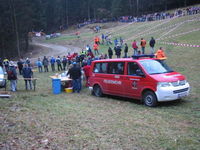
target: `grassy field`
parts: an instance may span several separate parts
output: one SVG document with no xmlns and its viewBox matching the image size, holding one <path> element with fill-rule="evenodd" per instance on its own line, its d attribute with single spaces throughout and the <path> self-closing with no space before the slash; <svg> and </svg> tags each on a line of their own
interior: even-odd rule
<svg viewBox="0 0 200 150">
<path fill-rule="evenodd" d="M 190 96 L 180 101 L 161 103 L 157 108 L 148 108 L 136 100 L 107 96 L 100 98 L 92 96 L 87 88 L 83 88 L 80 94 L 71 94 L 63 93 L 59 95 L 53 95 L 51 89 L 51 81 L 49 77 L 52 73 L 40 73 L 35 72 L 35 77 L 39 78 L 36 91 L 24 91 L 24 81 L 18 81 L 18 92 L 13 94 L 12 99 L 0 99 L 0 149 L 15 149 L 19 150 L 46 149 L 96 149 L 116 150 L 121 149 L 140 149 L 144 150 L 148 149 L 178 150 L 176 149 L 194 150 L 198 150 L 200 146 L 200 78 L 200 53 L 199 48 L 181 47 L 166 45 L 156 44 L 156 48 L 162 46 L 166 51 L 168 57 L 167 62 L 173 69 L 185 75 L 191 86 L 191 92 Z M 100 32 L 112 32 L 113 39 L 120 36 L 127 40 L 128 44 L 130 45 L 135 36 L 141 34 L 145 39 L 149 40 L 151 36 L 158 38 L 162 35 L 168 36 L 189 31 L 200 27 L 200 21 L 185 22 L 176 28 L 169 26 L 191 19 L 200 18 L 200 15 L 195 15 L 175 19 L 168 22 L 163 21 L 159 22 L 128 24 L 121 25 L 111 28 L 104 29 Z M 200 31 L 173 38 L 168 38 L 160 41 L 185 43 L 196 44 L 200 44 Z M 90 42 L 95 34 L 91 32 L 84 33 L 84 29 L 81 38 Z M 76 39 L 71 38 L 62 37 L 59 39 L 55 39 L 58 44 L 66 40 L 70 42 Z M 102 52 L 107 52 L 107 46 L 101 46 Z M 152 32 L 143 36 L 145 32 L 144 31 Z M 147 53 L 149 53 L 149 47 L 147 47 Z M 128 54 L 132 54 L 131 48 Z M 139 41 L 139 36 L 135 39 Z"/>
</svg>

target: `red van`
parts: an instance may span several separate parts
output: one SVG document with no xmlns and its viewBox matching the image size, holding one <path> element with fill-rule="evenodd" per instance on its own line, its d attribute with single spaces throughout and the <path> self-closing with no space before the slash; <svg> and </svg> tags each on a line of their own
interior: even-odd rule
<svg viewBox="0 0 200 150">
<path fill-rule="evenodd" d="M 158 102 L 169 101 L 177 100 L 189 95 L 190 88 L 189 84 L 186 80 L 185 76 L 179 73 L 174 71 L 169 67 L 167 66 L 165 62 L 154 58 L 144 57 L 140 57 L 132 58 L 112 59 L 96 60 L 92 62 L 91 67 L 89 82 L 90 88 L 95 96 L 101 96 L 104 94 L 115 95 L 123 97 L 127 97 L 142 100 L 146 106 L 156 106 Z"/>
</svg>

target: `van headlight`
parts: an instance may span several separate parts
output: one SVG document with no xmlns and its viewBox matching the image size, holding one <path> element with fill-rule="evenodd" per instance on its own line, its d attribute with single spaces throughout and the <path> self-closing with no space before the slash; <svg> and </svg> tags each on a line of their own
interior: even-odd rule
<svg viewBox="0 0 200 150">
<path fill-rule="evenodd" d="M 158 86 L 161 87 L 167 87 L 171 86 L 170 82 L 158 82 Z"/>
</svg>

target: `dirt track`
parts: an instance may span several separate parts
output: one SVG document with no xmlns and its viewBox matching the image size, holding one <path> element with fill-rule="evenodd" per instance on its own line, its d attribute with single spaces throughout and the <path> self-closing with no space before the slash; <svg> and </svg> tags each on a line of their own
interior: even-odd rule
<svg viewBox="0 0 200 150">
<path fill-rule="evenodd" d="M 33 52 L 32 51 L 28 57 L 30 57 L 32 61 L 36 61 L 36 60 L 38 57 L 43 58 L 43 56 L 48 56 L 46 57 L 53 56 L 55 57 L 60 56 L 67 55 L 68 52 L 72 53 L 76 52 L 80 52 L 81 50 L 81 48 L 70 45 L 65 46 L 54 44 L 47 43 L 43 43 L 38 41 L 34 41 L 30 44 L 37 47 Z"/>
</svg>

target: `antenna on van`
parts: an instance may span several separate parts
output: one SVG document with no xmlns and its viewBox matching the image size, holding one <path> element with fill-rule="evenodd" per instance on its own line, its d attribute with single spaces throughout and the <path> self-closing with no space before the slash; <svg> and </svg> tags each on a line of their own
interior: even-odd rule
<svg viewBox="0 0 200 150">
<path fill-rule="evenodd" d="M 154 58 L 155 55 L 153 54 L 148 54 L 150 55 L 144 54 L 140 55 L 133 55 L 132 58 L 135 59 L 144 58 L 142 57 L 149 58 Z"/>
</svg>

